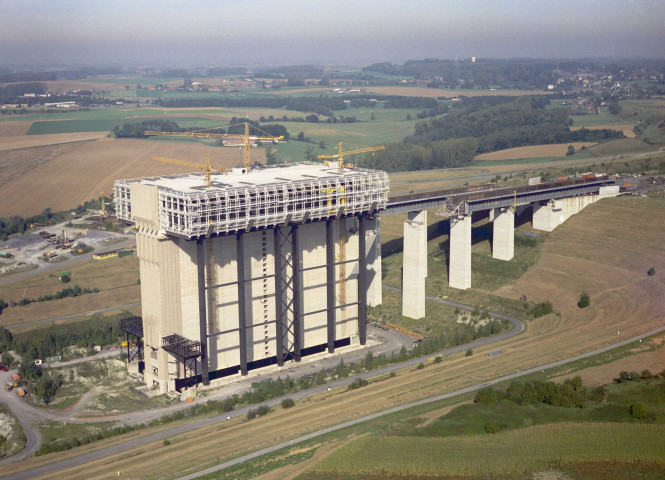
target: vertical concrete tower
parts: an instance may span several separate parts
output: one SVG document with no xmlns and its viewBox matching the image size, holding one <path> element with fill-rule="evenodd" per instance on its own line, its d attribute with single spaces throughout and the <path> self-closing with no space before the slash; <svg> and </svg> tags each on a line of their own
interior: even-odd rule
<svg viewBox="0 0 665 480">
<path fill-rule="evenodd" d="M 387 206 L 388 178 L 385 172 L 357 169 L 339 170 L 319 164 L 302 164 L 295 166 L 255 169 L 245 174 L 241 168 L 227 175 L 212 175 L 211 187 L 205 187 L 201 173 L 115 181 L 114 193 L 118 218 L 136 225 L 141 282 L 142 318 L 145 358 L 144 383 L 163 392 L 178 390 L 201 382 L 205 384 L 232 375 L 291 360 L 354 343 L 365 344 L 366 305 L 380 303 L 380 225 L 375 215 Z"/>
</svg>

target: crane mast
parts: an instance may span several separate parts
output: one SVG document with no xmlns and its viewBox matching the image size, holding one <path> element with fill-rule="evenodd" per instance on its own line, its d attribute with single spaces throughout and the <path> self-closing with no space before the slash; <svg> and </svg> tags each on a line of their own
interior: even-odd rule
<svg viewBox="0 0 665 480">
<path fill-rule="evenodd" d="M 230 139 L 244 139 L 243 150 L 243 163 L 247 173 L 251 166 L 251 161 L 250 150 L 251 144 L 250 140 L 254 139 L 261 141 L 271 141 L 275 142 L 284 140 L 284 136 L 274 136 L 262 131 L 257 127 L 253 127 L 265 134 L 262 136 L 254 136 L 250 137 L 249 130 L 250 124 L 247 122 L 242 122 L 244 123 L 229 125 L 230 127 L 244 124 L 244 133 L 235 134 L 206 132 L 209 129 L 187 132 L 169 132 L 148 130 L 144 131 L 144 136 L 169 136 L 184 137 Z"/>
</svg>

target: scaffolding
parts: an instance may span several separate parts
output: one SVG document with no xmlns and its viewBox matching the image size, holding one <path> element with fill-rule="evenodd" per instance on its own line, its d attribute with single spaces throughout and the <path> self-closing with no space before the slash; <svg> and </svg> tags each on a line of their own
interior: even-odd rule
<svg viewBox="0 0 665 480">
<path fill-rule="evenodd" d="M 215 185 L 214 178 L 212 188 L 197 188 L 184 186 L 178 180 L 192 178 L 192 175 L 186 175 L 115 181 L 114 189 L 117 217 L 123 220 L 133 222 L 131 211 L 131 184 L 137 182 L 157 184 L 158 188 L 160 230 L 165 233 L 188 238 L 195 238 L 212 234 L 221 235 L 284 224 L 320 220 L 345 215 L 356 215 L 366 212 L 372 212 L 386 208 L 388 191 L 388 177 L 385 172 L 359 169 L 340 174 L 318 165 L 298 165 L 276 170 L 268 182 L 253 182 L 255 170 L 224 185 Z M 257 179 L 265 178 L 265 170 L 257 173 Z M 231 175 L 223 179 L 228 182 Z"/>
</svg>

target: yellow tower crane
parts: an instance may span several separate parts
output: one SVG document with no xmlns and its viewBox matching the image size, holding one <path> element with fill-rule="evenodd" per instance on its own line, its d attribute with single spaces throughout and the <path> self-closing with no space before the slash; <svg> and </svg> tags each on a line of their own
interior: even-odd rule
<svg viewBox="0 0 665 480">
<path fill-rule="evenodd" d="M 181 160 L 162 157 L 157 156 L 153 156 L 152 159 L 160 162 L 184 166 L 191 167 L 204 171 L 205 175 L 205 187 L 208 188 L 211 186 L 211 172 L 224 173 L 228 173 L 228 171 L 224 169 L 212 169 L 210 162 L 209 157 L 206 153 L 206 164 L 199 164 L 191 162 Z"/>
<path fill-rule="evenodd" d="M 344 157 L 361 153 L 372 152 L 385 149 L 385 146 L 379 146 L 359 148 L 351 150 L 343 151 L 343 146 L 342 142 L 339 142 L 338 147 L 338 153 L 330 155 L 320 155 L 316 157 L 319 159 L 331 159 L 338 158 L 338 167 L 340 173 L 344 171 L 345 165 L 347 168 L 351 168 L 354 166 L 351 164 L 344 164 Z"/>
<path fill-rule="evenodd" d="M 343 311 L 346 302 L 346 233 L 345 220 L 340 218 L 339 229 L 339 242 L 337 260 L 339 264 L 338 271 L 339 292 L 338 299 Z M 332 159 L 337 158 L 338 162 L 338 170 L 341 174 L 345 168 L 352 168 L 353 164 L 344 164 L 344 157 L 361 153 L 372 152 L 385 149 L 385 146 L 379 146 L 358 148 L 344 151 L 342 142 L 338 143 L 338 153 L 330 155 L 320 155 L 316 158 L 323 159 Z M 344 201 L 342 190 L 342 195 L 341 202 Z M 336 191 L 333 188 L 332 192 Z"/>
<path fill-rule="evenodd" d="M 228 125 L 230 127 L 244 125 L 244 134 L 217 133 L 205 131 L 219 127 L 214 127 L 201 130 L 186 132 L 177 132 L 145 131 L 143 135 L 150 136 L 175 136 L 184 137 L 234 139 L 244 139 L 244 150 L 243 155 L 244 167 L 249 173 L 251 163 L 250 154 L 251 140 L 267 141 L 271 141 L 275 142 L 284 140 L 284 136 L 274 136 L 267 133 L 255 126 L 251 126 L 265 135 L 249 136 L 250 125 L 247 121 L 243 123 Z"/>
</svg>

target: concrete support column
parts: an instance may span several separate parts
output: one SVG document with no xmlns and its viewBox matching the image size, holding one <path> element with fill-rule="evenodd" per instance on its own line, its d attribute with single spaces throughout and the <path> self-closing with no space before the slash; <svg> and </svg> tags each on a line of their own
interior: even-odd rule
<svg viewBox="0 0 665 480">
<path fill-rule="evenodd" d="M 366 228 L 366 250 L 367 274 L 366 288 L 367 296 L 367 305 L 374 307 L 382 304 L 382 286 L 381 243 L 381 234 L 380 236 L 381 224 L 380 217 L 365 218 Z"/>
<path fill-rule="evenodd" d="M 360 345 L 366 345 L 367 299 L 367 289 L 366 291 L 367 279 L 366 244 L 366 218 L 363 214 L 358 219 L 359 226 L 358 261 L 358 278 L 357 282 L 358 290 L 358 334 Z"/>
<path fill-rule="evenodd" d="M 450 235 L 449 284 L 450 287 L 461 289 L 466 289 L 471 287 L 471 241 L 472 219 L 471 215 L 450 216 Z"/>
<path fill-rule="evenodd" d="M 247 364 L 247 337 L 246 298 L 245 260 L 244 237 L 243 233 L 236 234 L 237 266 L 238 290 L 238 313 L 239 345 L 240 371 L 241 375 L 247 375 L 248 371 Z"/>
<path fill-rule="evenodd" d="M 333 226 L 336 225 L 335 220 L 329 218 L 326 222 L 326 272 L 327 294 L 327 348 L 329 353 L 334 353 L 334 348 L 337 310 L 336 312 L 335 269 L 335 246 Z"/>
<path fill-rule="evenodd" d="M 403 251 L 402 305 L 402 315 L 414 319 L 424 318 L 425 314 L 425 279 L 427 275 L 427 211 L 408 212 L 408 219 L 404 224 Z"/>
<path fill-rule="evenodd" d="M 201 358 L 200 356 L 201 368 L 202 382 L 205 386 L 209 384 L 208 365 L 208 342 L 207 329 L 208 321 L 206 311 L 205 271 L 205 259 L 203 241 L 202 239 L 196 239 L 197 276 L 198 283 L 197 287 L 198 295 L 199 331 L 201 347 Z"/>
<path fill-rule="evenodd" d="M 565 221 L 562 205 L 554 200 L 551 200 L 545 203 L 537 202 L 533 204 L 533 208 L 532 225 L 533 229 L 550 232 Z"/>
<path fill-rule="evenodd" d="M 493 222 L 493 239 L 492 250 L 493 258 L 508 261 L 514 257 L 514 220 L 515 216 L 513 211 L 509 208 L 497 208 L 492 210 Z"/>
</svg>

